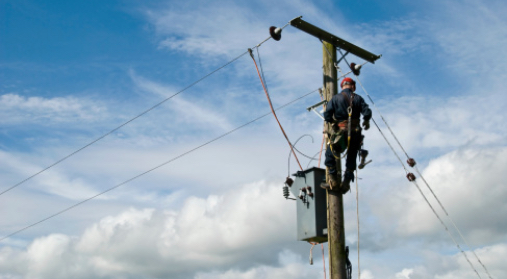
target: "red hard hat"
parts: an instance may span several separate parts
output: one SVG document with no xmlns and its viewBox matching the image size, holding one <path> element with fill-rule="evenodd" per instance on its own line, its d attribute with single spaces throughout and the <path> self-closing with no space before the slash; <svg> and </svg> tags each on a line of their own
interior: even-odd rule
<svg viewBox="0 0 507 279">
<path fill-rule="evenodd" d="M 343 87 L 345 82 L 349 83 L 353 85 L 355 85 L 355 81 L 352 79 L 348 77 L 347 77 L 343 79 L 340 85 L 342 89 Z"/>
</svg>

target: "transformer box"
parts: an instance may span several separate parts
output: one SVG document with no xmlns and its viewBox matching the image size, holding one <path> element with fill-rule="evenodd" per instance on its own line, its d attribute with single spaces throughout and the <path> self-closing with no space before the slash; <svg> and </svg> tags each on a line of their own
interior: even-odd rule
<svg viewBox="0 0 507 279">
<path fill-rule="evenodd" d="M 325 182 L 326 174 L 324 169 L 314 167 L 303 171 L 299 171 L 294 175 L 295 177 L 294 182 L 290 188 L 290 190 L 296 198 L 297 208 L 297 236 L 298 240 L 319 243 L 328 242 L 327 229 L 326 190 L 320 187 L 321 183 Z"/>
</svg>

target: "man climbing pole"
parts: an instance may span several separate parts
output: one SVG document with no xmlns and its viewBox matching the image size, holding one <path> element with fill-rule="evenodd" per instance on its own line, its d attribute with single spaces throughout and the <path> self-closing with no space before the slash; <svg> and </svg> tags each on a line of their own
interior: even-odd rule
<svg viewBox="0 0 507 279">
<path fill-rule="evenodd" d="M 346 168 L 340 190 L 344 194 L 350 190 L 350 182 L 354 180 L 354 172 L 356 169 L 356 162 L 358 151 L 361 158 L 361 164 L 359 168 L 365 167 L 364 160 L 368 153 L 366 150 L 361 149 L 364 136 L 361 135 L 360 119 L 360 115 L 363 115 L 363 126 L 365 130 L 369 129 L 369 121 L 372 117 L 372 113 L 362 97 L 354 93 L 356 89 L 355 81 L 347 76 L 342 80 L 341 85 L 342 91 L 334 96 L 328 103 L 324 115 L 325 121 L 332 124 L 332 133 L 327 135 L 329 139 L 325 155 L 325 166 L 326 164 L 329 180 L 329 186 L 332 188 L 340 186 L 336 164 L 336 160 L 340 160 L 340 155 L 346 150 L 347 154 L 346 161 Z"/>
</svg>

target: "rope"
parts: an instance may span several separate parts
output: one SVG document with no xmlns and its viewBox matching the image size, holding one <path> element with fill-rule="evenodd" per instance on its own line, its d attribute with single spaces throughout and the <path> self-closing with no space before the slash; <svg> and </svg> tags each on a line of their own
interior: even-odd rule
<svg viewBox="0 0 507 279">
<path fill-rule="evenodd" d="M 146 114 L 167 101 L 180 94 L 197 84 L 208 77 L 244 56 L 248 52 L 244 52 L 223 65 L 204 76 L 189 85 L 178 92 L 156 104 L 129 120 L 117 127 L 108 132 L 82 147 L 73 152 L 58 160 L 54 163 L 12 186 L 1 192 L 0 191 L 0 196 L 7 192 L 17 187 L 38 175 L 47 170 L 62 162 L 88 147 L 92 145 L 106 137 L 142 116 Z"/>
<path fill-rule="evenodd" d="M 457 231 L 462 239 L 468 247 L 468 250 L 472 252 L 479 262 L 483 267 L 488 275 L 490 279 L 492 278 L 487 269 L 475 252 L 471 249 L 461 232 L 445 209 L 443 205 L 438 198 L 432 189 L 424 178 L 416 166 L 416 171 L 428 188 L 446 215 L 450 220 L 454 227 Z M 414 183 L 425 200 L 435 214 L 446 230 L 453 241 L 469 263 L 472 268 L 481 279 L 481 277 L 468 258 L 466 254 L 457 242 L 448 229 L 448 228 L 437 213 L 429 202 L 424 194 L 414 179 Z M 375 108 L 377 112 L 390 132 L 393 137 L 396 141 L 408 159 L 410 159 L 409 155 L 404 148 L 381 113 L 375 104 L 373 100 L 363 85 L 357 75 L 354 76 L 364 91 Z M 373 121 L 390 147 L 392 151 L 393 151 L 407 173 L 409 173 L 402 161 L 380 129 L 375 121 Z M 344 58 L 345 62 L 350 65 L 345 57 Z M 343 55 L 340 49 L 338 49 L 342 55 Z"/>
<path fill-rule="evenodd" d="M 295 152 L 293 149 L 293 145 L 291 143 L 282 126 L 276 114 L 274 109 L 268 92 L 261 74 L 257 65 L 257 63 L 255 59 L 251 49 L 247 49 L 255 65 L 258 75 L 267 98 L 272 112 L 284 136 L 288 143 L 291 148 L 291 150 L 301 170 L 303 170 L 303 169 Z"/>
<path fill-rule="evenodd" d="M 360 279 L 361 275 L 360 277 L 360 227 L 359 208 L 359 193 L 358 182 L 359 178 L 358 175 L 358 171 L 356 170 L 356 204 L 357 224 L 357 247 L 358 259 L 357 257 L 358 265 L 358 279 Z"/>
<path fill-rule="evenodd" d="M 445 214 L 450 221 L 454 228 L 458 233 L 461 239 L 465 244 L 470 252 L 475 256 L 477 260 L 484 269 L 490 279 L 492 279 L 491 275 L 486 267 L 482 262 L 476 253 L 471 248 L 461 232 L 461 231 L 457 226 L 441 202 L 432 189 L 429 184 L 424 178 L 422 174 L 419 170 L 417 166 L 414 166 L 414 168 L 425 184 L 430 191 L 432 195 L 438 203 Z M 366 94 L 378 113 L 393 137 L 396 141 L 401 149 L 404 153 L 408 159 L 412 159 L 411 158 L 406 151 L 396 136 L 387 122 L 382 115 L 369 94 L 361 82 L 358 76 L 354 76 Z M 345 58 L 345 61 L 348 65 L 348 62 Z M 397 156 L 400 161 L 401 163 L 401 159 Z M 406 168 L 405 167 L 405 171 L 408 172 Z"/>
<path fill-rule="evenodd" d="M 326 279 L 326 272 L 325 259 L 324 248 L 323 243 L 321 243 L 322 253 L 323 263 L 324 279 Z"/>
<path fill-rule="evenodd" d="M 326 137 L 324 133 L 323 132 L 322 139 L 321 147 L 320 149 L 318 163 L 318 167 L 320 168 L 322 153 L 323 151 L 323 147 L 325 143 L 325 139 Z M 322 102 L 324 99 L 323 94 L 322 96 L 322 92 L 323 91 L 319 90 L 319 95 L 321 99 Z"/>
<path fill-rule="evenodd" d="M 161 167 L 179 159 L 199 149 L 224 137 L 240 129 L 265 117 L 271 114 L 271 112 L 269 112 L 256 118 L 221 135 L 207 142 L 202 144 L 179 155 L 153 168 L 131 178 L 117 185 L 110 188 L 91 197 L 77 203 L 43 219 L 16 231 L 1 238 L 0 237 L 0 242 L 17 234 L 41 223 L 55 217 L 80 205 L 106 193 L 115 189 L 132 181 Z M 275 109 L 275 110 L 279 110 L 284 108 L 312 94 L 318 90 L 317 89 L 299 97 Z"/>
<path fill-rule="evenodd" d="M 492 278 L 487 269 L 475 252 L 471 249 L 461 232 L 445 209 L 440 201 L 427 182 L 419 171 L 416 166 L 416 171 L 423 180 L 429 189 L 432 194 L 440 205 L 442 209 L 450 220 L 462 239 L 477 259 L 479 263 L 483 266 L 490 279 Z M 361 82 L 358 76 L 354 74 L 358 82 L 366 94 L 393 137 L 396 141 L 409 160 L 410 158 L 398 139 L 379 110 Z M 425 200 L 442 224 L 453 240 L 454 242 L 470 264 L 475 273 L 481 278 L 479 274 L 474 267 L 464 252 L 454 238 L 440 217 L 433 208 L 422 191 L 414 180 L 414 184 L 415 184 Z M 409 172 L 400 158 L 377 124 L 372 118 L 379 131 L 388 144 L 390 148 L 400 162 L 406 173 L 410 173 Z M 351 67 L 347 60 L 341 49 L 337 48 L 340 53 L 348 66 Z M 342 74 L 341 77 L 348 75 L 351 71 L 345 74 L 342 73 L 340 69 L 336 63 L 334 63 L 337 70 Z M 332 57 L 328 49 L 325 47 L 327 54 Z M 361 65 L 362 67 L 366 62 Z"/>
</svg>

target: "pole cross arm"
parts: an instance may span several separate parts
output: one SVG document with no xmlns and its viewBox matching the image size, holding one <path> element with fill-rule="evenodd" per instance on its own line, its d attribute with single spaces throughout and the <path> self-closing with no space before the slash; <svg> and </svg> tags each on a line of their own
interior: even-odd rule
<svg viewBox="0 0 507 279">
<path fill-rule="evenodd" d="M 323 120 L 325 120 L 324 116 L 322 116 L 322 114 L 317 111 L 316 108 L 317 108 L 322 105 L 327 104 L 327 102 L 328 101 L 324 100 L 320 102 L 307 108 L 308 111 L 313 111 Z"/>
<path fill-rule="evenodd" d="M 373 63 L 381 57 L 381 55 L 376 55 L 347 41 L 340 38 L 307 22 L 298 17 L 290 21 L 289 24 L 305 32 L 331 44 L 338 48 L 342 49 L 355 55 L 369 62 Z"/>
<path fill-rule="evenodd" d="M 322 105 L 327 104 L 328 101 L 324 100 L 320 102 L 307 108 L 308 112 L 309 111 L 318 107 Z"/>
</svg>

